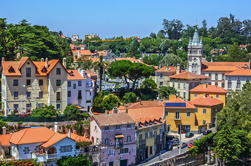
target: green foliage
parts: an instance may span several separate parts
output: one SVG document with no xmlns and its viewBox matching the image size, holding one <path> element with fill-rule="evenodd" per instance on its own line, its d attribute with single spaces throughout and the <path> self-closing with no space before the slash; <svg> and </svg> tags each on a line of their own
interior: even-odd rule
<svg viewBox="0 0 251 166">
<path fill-rule="evenodd" d="M 142 83 L 140 88 L 144 88 L 155 89 L 157 88 L 157 85 L 153 79 L 149 78 L 145 79 Z"/>
<path fill-rule="evenodd" d="M 137 97 L 135 93 L 131 92 L 129 92 L 125 93 L 125 95 L 123 97 L 124 104 L 125 103 L 133 103 L 137 101 Z"/>
<path fill-rule="evenodd" d="M 193 155 L 197 155 L 207 152 L 208 148 L 208 146 L 211 146 L 213 141 L 213 138 L 214 134 L 212 133 L 209 134 L 195 141 L 194 142 L 194 147 L 193 147 L 190 149 L 189 150 L 192 154 Z"/>
<path fill-rule="evenodd" d="M 182 60 L 179 56 L 173 54 L 169 54 L 165 56 L 164 56 L 162 60 L 160 62 L 161 66 L 177 66 L 179 63 L 179 65 L 183 65 L 183 61 Z"/>
<path fill-rule="evenodd" d="M 168 20 L 164 19 L 162 25 L 163 23 L 163 27 L 167 34 L 168 34 L 168 38 L 171 39 L 180 39 L 182 35 L 183 25 L 181 21 L 176 19 L 170 20 Z"/>
<path fill-rule="evenodd" d="M 67 166 L 71 165 L 78 166 L 90 166 L 92 165 L 92 161 L 91 157 L 86 156 L 82 155 L 80 155 L 76 157 L 66 156 L 63 157 L 57 161 L 57 165 L 60 166 Z"/>
<path fill-rule="evenodd" d="M 46 118 L 57 117 L 59 115 L 59 111 L 54 108 L 54 106 L 50 105 L 49 106 L 45 105 L 44 107 L 40 108 L 38 107 L 33 110 L 32 109 L 31 117 L 42 117 Z"/>
<path fill-rule="evenodd" d="M 162 99 L 167 99 L 170 97 L 168 96 L 172 94 L 176 95 L 177 93 L 175 89 L 172 87 L 162 86 L 158 89 L 159 97 Z"/>
<path fill-rule="evenodd" d="M 93 143 L 91 142 L 77 142 L 76 146 L 79 147 L 80 147 L 84 148 L 89 146 Z"/>
<path fill-rule="evenodd" d="M 38 164 L 37 165 L 36 160 L 17 160 L 13 161 L 0 161 L 0 165 L 3 166 L 37 166 Z"/>
<path fill-rule="evenodd" d="M 69 120 L 76 120 L 78 121 L 83 119 L 84 117 L 84 116 L 77 107 L 76 105 L 70 105 L 66 107 L 64 111 L 64 114 L 68 121 Z"/>
<path fill-rule="evenodd" d="M 143 58 L 143 62 L 149 65 L 158 66 L 160 65 L 160 61 L 162 60 L 163 56 L 162 54 L 151 54 L 149 55 L 145 55 Z"/>
<path fill-rule="evenodd" d="M 0 120 L 0 135 L 2 132 L 2 127 L 6 127 L 7 123 L 6 125 L 6 121 L 5 123 L 1 118 Z"/>
<path fill-rule="evenodd" d="M 232 62 L 235 61 L 235 62 L 237 61 L 241 62 L 250 60 L 249 59 L 249 56 L 246 50 L 242 50 L 238 44 L 237 43 L 233 43 L 235 44 L 231 45 L 228 51 L 228 58 L 227 60 L 231 62 L 232 60 Z"/>
</svg>

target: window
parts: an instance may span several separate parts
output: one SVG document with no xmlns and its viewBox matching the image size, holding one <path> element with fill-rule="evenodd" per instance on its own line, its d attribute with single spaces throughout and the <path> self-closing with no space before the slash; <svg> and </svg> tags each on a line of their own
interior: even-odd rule
<svg viewBox="0 0 251 166">
<path fill-rule="evenodd" d="M 228 89 L 231 89 L 232 88 L 232 84 L 231 80 L 228 80 Z"/>
<path fill-rule="evenodd" d="M 26 77 L 31 77 L 31 68 L 26 68 Z"/>
<path fill-rule="evenodd" d="M 183 83 L 183 89 L 186 89 L 186 83 Z"/>
<path fill-rule="evenodd" d="M 163 76 L 163 73 L 160 73 L 160 78 L 164 77 Z"/>
<path fill-rule="evenodd" d="M 56 92 L 56 100 L 59 101 L 61 100 L 61 93 L 60 92 Z"/>
<path fill-rule="evenodd" d="M 68 81 L 68 87 L 71 87 L 71 81 Z"/>
<path fill-rule="evenodd" d="M 148 132 L 145 132 L 145 139 L 148 139 Z"/>
<path fill-rule="evenodd" d="M 178 89 L 180 89 L 180 83 L 178 81 Z"/>
<path fill-rule="evenodd" d="M 209 77 L 211 80 L 211 73 L 209 73 Z"/>
<path fill-rule="evenodd" d="M 120 125 L 116 125 L 116 129 L 120 129 Z"/>
<path fill-rule="evenodd" d="M 190 111 L 187 112 L 187 117 L 190 117 Z"/>
<path fill-rule="evenodd" d="M 165 111 L 165 115 L 167 118 L 168 114 L 168 111 Z"/>
<path fill-rule="evenodd" d="M 203 120 L 203 125 L 207 124 L 206 123 L 206 120 Z"/>
<path fill-rule="evenodd" d="M 109 149 L 109 155 L 114 155 L 114 149 Z"/>
<path fill-rule="evenodd" d="M 13 86 L 18 86 L 18 81 L 19 80 L 15 79 L 13 81 Z"/>
<path fill-rule="evenodd" d="M 109 139 L 107 137 L 105 140 L 105 144 L 108 145 L 109 145 Z"/>
<path fill-rule="evenodd" d="M 195 113 L 198 113 L 198 109 L 196 107 Z"/>
<path fill-rule="evenodd" d="M 13 106 L 14 110 L 18 110 L 19 106 L 19 104 L 14 104 Z"/>
<path fill-rule="evenodd" d="M 215 80 L 218 80 L 218 74 L 215 74 Z"/>
<path fill-rule="evenodd" d="M 222 86 L 222 88 L 225 88 L 225 85 L 223 81 Z"/>
<path fill-rule="evenodd" d="M 164 85 L 163 84 L 162 80 L 159 85 L 160 86 Z"/>
<path fill-rule="evenodd" d="M 78 99 L 82 99 L 82 91 L 80 89 L 78 92 Z"/>
<path fill-rule="evenodd" d="M 73 84 L 73 89 L 76 89 L 76 84 Z"/>
<path fill-rule="evenodd" d="M 24 155 L 25 154 L 29 154 L 30 152 L 30 151 L 29 147 L 24 147 L 23 150 Z"/>
<path fill-rule="evenodd" d="M 26 81 L 26 86 L 30 86 L 31 85 L 31 81 L 32 80 L 28 79 Z"/>
<path fill-rule="evenodd" d="M 39 86 L 43 86 L 43 79 L 39 79 Z"/>
<path fill-rule="evenodd" d="M 109 166 L 113 166 L 113 162 L 109 162 Z M 110 155 L 110 154 L 109 153 L 109 155 Z"/>
<path fill-rule="evenodd" d="M 61 75 L 61 68 L 56 68 L 56 73 L 57 75 Z"/>
<path fill-rule="evenodd" d="M 71 91 L 68 91 L 68 97 L 71 97 Z"/>
<path fill-rule="evenodd" d="M 206 109 L 203 109 L 203 114 L 206 114 Z"/>
<path fill-rule="evenodd" d="M 14 93 L 14 98 L 18 98 L 18 92 L 16 90 Z"/>
<path fill-rule="evenodd" d="M 40 91 L 39 94 L 39 98 L 43 98 L 43 91 Z"/>
<path fill-rule="evenodd" d="M 153 132 L 151 130 L 150 132 L 150 138 L 154 137 L 153 136 Z"/>
<path fill-rule="evenodd" d="M 60 86 L 61 84 L 61 80 L 56 80 L 56 86 Z"/>
<path fill-rule="evenodd" d="M 109 126 L 105 126 L 104 130 L 105 128 L 105 130 L 109 130 Z"/>
<path fill-rule="evenodd" d="M 127 124 L 127 128 L 131 128 L 131 124 Z"/>
<path fill-rule="evenodd" d="M 82 81 L 78 81 L 78 86 L 82 86 Z"/>
<path fill-rule="evenodd" d="M 139 134 L 139 142 L 143 141 L 142 140 L 142 134 Z"/>
<path fill-rule="evenodd" d="M 216 98 L 219 98 L 219 96 L 220 95 L 216 94 Z"/>
<path fill-rule="evenodd" d="M 170 132 L 171 125 L 167 125 L 167 132 Z"/>
<path fill-rule="evenodd" d="M 43 107 L 44 103 L 38 103 L 38 107 L 41 108 Z"/>
<path fill-rule="evenodd" d="M 62 153 L 67 152 L 71 152 L 73 148 L 72 145 L 68 145 L 66 146 L 61 146 L 60 149 L 61 154 Z"/>
<path fill-rule="evenodd" d="M 127 142 L 131 142 L 132 140 L 131 141 L 131 136 L 127 136 Z"/>
<path fill-rule="evenodd" d="M 31 110 L 31 104 L 26 104 L 26 110 Z"/>
<path fill-rule="evenodd" d="M 237 87 L 235 88 L 240 89 L 241 84 L 240 80 L 237 80 Z"/>
<path fill-rule="evenodd" d="M 152 153 L 152 146 L 150 146 L 150 156 Z"/>
<path fill-rule="evenodd" d="M 197 94 L 194 94 L 194 97 L 197 97 Z"/>
<path fill-rule="evenodd" d="M 60 110 L 61 106 L 61 104 L 57 104 L 56 107 L 57 110 Z"/>
<path fill-rule="evenodd" d="M 183 92 L 183 97 L 186 98 L 186 92 Z"/>
<path fill-rule="evenodd" d="M 31 92 L 26 92 L 27 96 L 27 98 L 31 98 Z"/>
<path fill-rule="evenodd" d="M 178 120 L 180 119 L 180 112 L 175 112 L 175 119 Z"/>
<path fill-rule="evenodd" d="M 215 85 L 218 86 L 218 82 L 215 82 Z"/>
<path fill-rule="evenodd" d="M 128 153 L 129 151 L 129 149 L 127 148 L 123 148 L 121 149 L 120 150 L 120 154 Z"/>
</svg>

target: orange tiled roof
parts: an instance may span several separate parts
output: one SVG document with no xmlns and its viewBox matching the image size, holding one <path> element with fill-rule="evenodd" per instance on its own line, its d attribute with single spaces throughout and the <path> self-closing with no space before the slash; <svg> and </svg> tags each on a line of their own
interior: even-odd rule
<svg viewBox="0 0 251 166">
<path fill-rule="evenodd" d="M 249 67 L 249 62 L 203 62 L 202 65 L 203 63 L 202 71 L 215 71 L 230 72 L 241 68 L 248 67 Z"/>
<path fill-rule="evenodd" d="M 25 57 L 23 57 L 19 60 L 21 61 L 2 61 L 2 65 L 4 74 L 7 76 L 21 76 L 21 71 L 20 73 L 21 68 L 25 63 L 26 61 L 30 59 L 31 58 Z M 35 65 L 37 72 L 36 70 L 36 75 L 41 76 L 47 76 L 50 72 L 55 66 L 59 61 L 59 60 L 54 59 L 49 61 L 48 62 L 48 68 L 43 73 L 42 71 L 45 67 L 45 62 L 39 61 L 30 61 Z M 14 70 L 14 72 L 11 72 L 10 69 L 13 68 Z"/>
<path fill-rule="evenodd" d="M 98 62 L 100 60 L 98 59 L 100 58 L 94 57 L 89 59 L 93 62 Z"/>
<path fill-rule="evenodd" d="M 190 90 L 191 93 L 221 93 L 226 94 L 227 92 L 224 88 L 216 86 L 217 85 L 209 85 L 205 84 L 201 84 L 197 86 Z"/>
<path fill-rule="evenodd" d="M 193 104 L 188 101 L 186 101 L 180 98 L 177 98 L 170 100 L 164 103 L 184 103 L 187 105 L 184 107 L 165 107 L 167 108 L 171 108 L 186 109 L 195 109 L 196 108 Z"/>
<path fill-rule="evenodd" d="M 10 143 L 10 139 L 12 135 L 13 134 L 8 134 L 4 135 L 0 135 L 0 145 L 3 146 L 10 146 L 11 144 Z"/>
<path fill-rule="evenodd" d="M 214 106 L 222 104 L 223 106 L 223 102 L 217 99 L 210 96 L 206 96 L 208 97 L 200 97 L 195 99 L 191 101 L 192 104 L 196 106 L 206 106 L 211 107 L 209 106 Z"/>
<path fill-rule="evenodd" d="M 51 146 L 64 139 L 65 138 L 67 138 L 67 134 L 54 133 L 54 135 L 45 143 L 41 145 L 42 147 L 47 148 Z"/>
<path fill-rule="evenodd" d="M 70 138 L 76 141 L 77 142 L 91 142 L 91 141 L 88 137 L 84 136 L 80 136 L 76 134 L 72 133 L 71 132 Z M 69 135 L 67 134 L 66 134 L 67 136 Z"/>
<path fill-rule="evenodd" d="M 178 79 L 193 80 L 206 79 L 210 78 L 204 75 L 199 75 L 189 72 L 184 72 L 182 73 L 176 74 L 172 76 L 169 77 L 171 78 Z"/>
<path fill-rule="evenodd" d="M 165 66 L 155 71 L 156 72 L 172 72 L 176 73 L 176 67 L 169 67 Z"/>
<path fill-rule="evenodd" d="M 251 69 L 240 69 L 233 71 L 234 72 L 227 73 L 224 75 L 233 76 L 251 76 Z"/>
<path fill-rule="evenodd" d="M 45 142 L 49 140 L 54 134 L 55 132 L 45 127 L 40 127 L 38 128 L 27 128 L 19 131 L 12 134 L 12 136 L 10 140 L 11 143 L 16 144 L 27 144 L 36 143 Z"/>
<path fill-rule="evenodd" d="M 85 80 L 85 78 L 79 73 L 77 69 L 69 69 L 67 70 L 68 74 L 68 80 Z"/>
</svg>

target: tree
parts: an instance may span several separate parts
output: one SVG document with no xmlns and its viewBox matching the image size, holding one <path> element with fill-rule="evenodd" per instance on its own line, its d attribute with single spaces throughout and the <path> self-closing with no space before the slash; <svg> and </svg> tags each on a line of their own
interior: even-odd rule
<svg viewBox="0 0 251 166">
<path fill-rule="evenodd" d="M 7 123 L 5 122 L 1 119 L 0 120 L 0 131 L 1 129 L 0 134 L 4 134 L 2 132 L 2 128 L 5 127 L 6 127 Z"/>
<path fill-rule="evenodd" d="M 78 68 L 80 68 L 84 70 L 89 70 L 93 68 L 93 64 L 94 64 L 91 60 L 87 59 L 85 59 L 79 58 L 77 61 Z"/>
<path fill-rule="evenodd" d="M 78 166 L 90 166 L 92 165 L 92 161 L 91 157 L 86 156 L 82 155 L 78 155 L 80 156 L 75 156 L 73 157 L 69 156 L 65 156 L 58 160 L 57 163 L 58 166 L 67 166 L 71 165 Z"/>
<path fill-rule="evenodd" d="M 102 106 L 104 111 L 108 110 L 107 111 L 111 110 L 116 107 L 117 107 L 120 102 L 120 100 L 116 95 L 112 94 L 107 94 L 109 95 L 105 95 L 102 102 Z"/>
<path fill-rule="evenodd" d="M 135 39 L 133 39 L 129 45 L 128 50 L 128 56 L 130 57 L 134 57 L 138 55 L 136 54 L 140 54 L 139 53 L 138 49 L 140 45 L 138 41 Z"/>
<path fill-rule="evenodd" d="M 238 44 L 236 43 L 234 43 L 234 44 L 230 46 L 228 53 L 228 58 L 227 60 L 231 62 L 240 62 L 247 61 L 249 60 L 249 56 L 246 50 L 242 50 Z"/>
<path fill-rule="evenodd" d="M 157 34 L 157 38 L 164 39 L 166 34 L 164 30 L 160 30 Z"/>
<path fill-rule="evenodd" d="M 152 32 L 151 34 L 150 32 L 150 37 L 153 38 L 157 38 L 156 34 Z"/>
<path fill-rule="evenodd" d="M 103 56 L 100 56 L 99 59 L 99 61 L 93 63 L 95 71 L 96 70 L 98 70 L 99 80 L 99 90 L 101 93 L 102 89 L 102 85 L 103 77 L 104 69 L 107 65 L 107 63 L 103 61 Z"/>
<path fill-rule="evenodd" d="M 151 54 L 149 55 L 145 55 L 143 58 L 143 62 L 149 65 L 158 66 L 160 65 L 160 62 L 164 56 L 165 55 L 159 54 L 161 55 L 157 54 Z"/>
<path fill-rule="evenodd" d="M 165 40 L 160 44 L 160 48 L 162 52 L 162 54 L 163 52 L 165 56 L 167 52 L 169 47 L 170 47 L 170 45 L 168 41 L 169 40 Z"/>
<path fill-rule="evenodd" d="M 83 115 L 77 107 L 76 105 L 70 105 L 66 107 L 64 111 L 64 115 L 66 116 L 67 120 L 76 120 L 78 121 L 83 119 L 84 117 Z"/>
<path fill-rule="evenodd" d="M 159 97 L 159 98 L 164 99 L 169 99 L 169 95 L 173 94 L 176 95 L 177 93 L 175 89 L 171 87 L 163 86 L 162 86 L 158 89 Z"/>
<path fill-rule="evenodd" d="M 142 83 L 141 88 L 143 88 L 156 89 L 157 87 L 157 86 L 154 80 L 150 78 L 145 79 Z"/>
<path fill-rule="evenodd" d="M 164 56 L 162 60 L 160 62 L 161 66 L 172 66 L 183 65 L 183 63 L 182 59 L 178 56 L 174 54 L 169 54 L 165 56 Z"/>
<path fill-rule="evenodd" d="M 43 117 L 47 118 L 56 117 L 59 115 L 59 111 L 54 108 L 54 106 L 50 105 L 49 106 L 45 105 L 44 107 L 40 108 L 38 107 L 33 110 L 32 109 L 31 116 L 32 117 Z"/>
<path fill-rule="evenodd" d="M 175 40 L 176 38 L 176 40 L 181 38 L 182 35 L 183 25 L 181 21 L 176 19 L 170 20 L 168 20 L 164 19 L 162 25 L 163 23 L 163 27 L 167 34 L 168 34 L 168 38 L 172 40 Z"/>
<path fill-rule="evenodd" d="M 125 95 L 123 97 L 124 104 L 125 103 L 133 103 L 137 101 L 137 97 L 135 93 L 131 92 L 129 92 L 125 93 Z"/>
</svg>

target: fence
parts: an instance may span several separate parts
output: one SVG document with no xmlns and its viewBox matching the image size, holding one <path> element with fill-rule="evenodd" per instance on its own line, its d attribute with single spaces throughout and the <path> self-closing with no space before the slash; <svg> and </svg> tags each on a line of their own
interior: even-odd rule
<svg viewBox="0 0 251 166">
<path fill-rule="evenodd" d="M 11 116 L 0 116 L 0 119 L 4 121 L 11 122 L 60 122 L 67 121 L 67 118 L 64 116 L 60 116 L 51 118 L 39 117 L 27 117 Z"/>
</svg>

